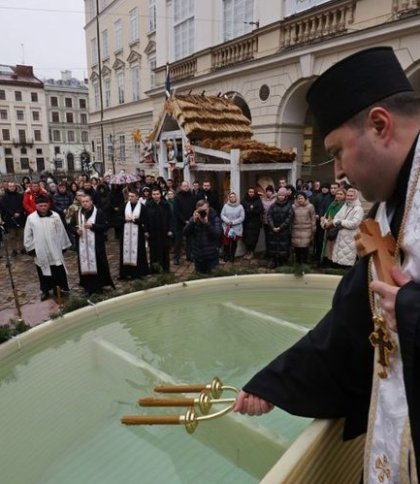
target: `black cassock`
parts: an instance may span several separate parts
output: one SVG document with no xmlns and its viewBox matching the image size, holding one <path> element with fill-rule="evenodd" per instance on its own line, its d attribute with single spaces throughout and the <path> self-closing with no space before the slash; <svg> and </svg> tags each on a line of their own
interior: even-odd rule
<svg viewBox="0 0 420 484">
<path fill-rule="evenodd" d="M 171 221 L 172 215 L 170 207 L 166 201 L 162 199 L 159 203 L 155 203 L 153 200 L 146 202 L 146 230 L 149 234 L 150 263 L 152 271 L 156 271 L 156 265 L 160 265 L 164 272 L 169 272 L 169 260 L 170 238 L 167 233 L 171 231 Z"/>
<path fill-rule="evenodd" d="M 367 258 L 363 258 L 344 276 L 335 293 L 332 308 L 313 330 L 254 376 L 244 387 L 245 391 L 254 394 L 295 415 L 317 418 L 345 418 L 344 439 L 350 439 L 366 432 L 367 428 L 373 373 L 374 351 L 368 339 L 373 327 L 368 297 L 368 285 Z M 417 464 L 417 473 L 420 477 L 420 284 L 410 282 L 401 288 L 397 295 L 396 310 L 404 379 L 413 441 Z M 412 151 L 399 175 L 396 192 L 386 207 L 395 214 L 391 222 L 391 230 L 395 238 L 398 232 L 404 209 L 406 188 L 412 160 Z"/>
<path fill-rule="evenodd" d="M 142 205 L 140 213 L 140 217 L 132 223 L 138 226 L 137 249 L 137 262 L 136 266 L 128 265 L 123 265 L 123 253 L 124 233 L 123 229 L 120 240 L 120 278 L 124 279 L 131 278 L 138 278 L 143 276 L 149 274 L 149 269 L 147 259 L 144 234 L 146 221 L 146 208 Z M 135 203 L 133 207 L 134 210 Z"/>
<path fill-rule="evenodd" d="M 82 275 L 80 272 L 80 260 L 78 257 L 78 266 L 80 278 L 80 284 L 85 290 L 89 294 L 101 291 L 101 287 L 108 286 L 115 288 L 111 276 L 106 252 L 105 243 L 106 239 L 105 234 L 108 229 L 108 225 L 104 214 L 101 209 L 97 209 L 95 223 L 91 229 L 95 235 L 95 250 L 97 269 L 97 274 Z M 75 230 L 77 252 L 79 250 L 79 238 Z M 93 210 L 84 214 L 87 220 L 91 215 Z M 77 224 L 77 214 L 74 222 Z"/>
</svg>

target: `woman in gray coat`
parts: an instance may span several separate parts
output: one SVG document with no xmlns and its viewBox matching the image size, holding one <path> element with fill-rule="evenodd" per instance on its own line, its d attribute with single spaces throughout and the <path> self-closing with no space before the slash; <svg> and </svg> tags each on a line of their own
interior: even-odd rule
<svg viewBox="0 0 420 484">
<path fill-rule="evenodd" d="M 243 222 L 245 218 L 245 211 L 243 206 L 239 204 L 235 193 L 231 192 L 228 198 L 228 202 L 223 207 L 221 213 L 223 232 L 223 241 L 224 251 L 223 253 L 224 261 L 229 261 L 233 262 L 237 247 L 237 242 L 242 238 L 243 232 Z"/>
</svg>

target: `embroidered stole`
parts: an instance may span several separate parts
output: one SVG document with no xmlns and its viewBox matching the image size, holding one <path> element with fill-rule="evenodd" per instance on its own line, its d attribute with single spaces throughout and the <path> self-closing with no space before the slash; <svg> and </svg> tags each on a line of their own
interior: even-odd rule
<svg viewBox="0 0 420 484">
<path fill-rule="evenodd" d="M 396 345 L 396 350 L 390 357 L 390 365 L 387 378 L 380 378 L 378 374 L 380 369 L 378 364 L 379 348 L 375 349 L 375 357 L 372 391 L 369 414 L 369 420 L 365 451 L 364 478 L 366 483 L 387 483 L 418 484 L 415 457 L 412 443 L 405 387 L 403 377 L 403 371 L 398 334 L 391 331 L 390 334 Z M 416 282 L 420 282 L 420 182 L 414 187 L 416 174 L 420 168 L 420 140 L 417 144 L 409 181 L 407 193 L 416 190 L 412 207 L 405 223 L 402 249 L 405 255 L 402 271 Z M 380 226 L 382 235 L 390 234 L 390 227 L 386 212 L 386 205 L 383 201 L 378 208 L 376 219 Z M 374 267 L 372 267 L 373 279 L 377 279 L 377 275 Z"/>
<path fill-rule="evenodd" d="M 135 266 L 137 265 L 138 247 L 138 236 L 139 228 L 137 224 L 125 222 L 124 226 L 123 245 L 123 265 Z M 132 220 L 139 219 L 142 205 L 141 202 L 137 202 L 137 203 L 133 210 L 129 201 L 125 208 L 125 220 Z"/>
<path fill-rule="evenodd" d="M 95 247 L 95 233 L 91 230 L 84 227 L 87 222 L 94 224 L 96 221 L 97 210 L 95 206 L 90 217 L 87 220 L 81 209 L 78 211 L 78 225 L 82 233 L 79 237 L 79 251 L 80 269 L 81 275 L 97 275 L 97 265 Z"/>
</svg>

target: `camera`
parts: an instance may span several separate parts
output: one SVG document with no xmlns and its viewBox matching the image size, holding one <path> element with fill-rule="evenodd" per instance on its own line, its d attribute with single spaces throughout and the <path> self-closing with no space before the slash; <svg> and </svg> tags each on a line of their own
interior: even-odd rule
<svg viewBox="0 0 420 484">
<path fill-rule="evenodd" d="M 206 210 L 204 209 L 199 209 L 201 210 L 197 210 L 197 212 L 201 218 L 204 218 L 207 214 Z"/>
</svg>

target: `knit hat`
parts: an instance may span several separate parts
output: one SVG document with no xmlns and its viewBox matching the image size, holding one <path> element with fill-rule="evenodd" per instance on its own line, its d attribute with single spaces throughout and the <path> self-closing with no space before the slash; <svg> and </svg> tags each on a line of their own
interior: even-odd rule
<svg viewBox="0 0 420 484">
<path fill-rule="evenodd" d="M 413 91 L 413 88 L 407 78 L 392 48 L 388 47 L 376 47 L 358 52 L 338 62 L 326 71 L 313 83 L 308 92 L 306 98 L 310 108 L 314 115 L 319 127 L 322 137 L 326 136 L 332 131 L 340 126 L 364 109 L 394 94 Z"/>
<path fill-rule="evenodd" d="M 277 195 L 279 195 L 288 196 L 288 192 L 286 188 L 282 187 L 277 191 Z"/>
<path fill-rule="evenodd" d="M 36 201 L 35 202 L 36 204 L 49 203 L 50 201 L 48 197 L 48 196 L 41 194 L 36 197 Z"/>
</svg>

